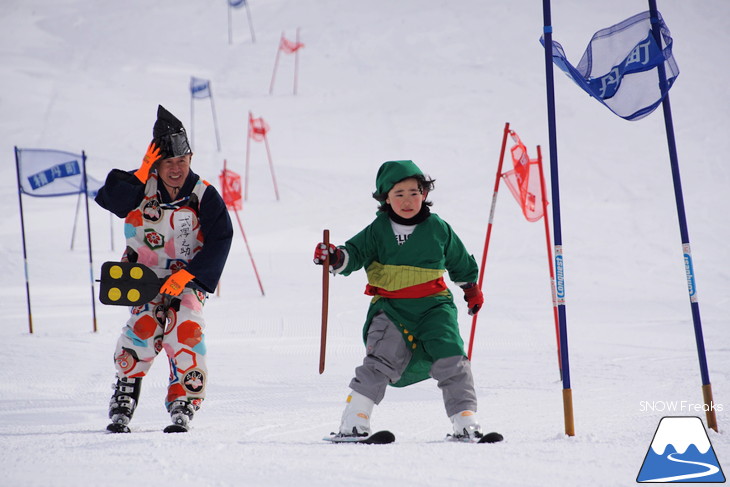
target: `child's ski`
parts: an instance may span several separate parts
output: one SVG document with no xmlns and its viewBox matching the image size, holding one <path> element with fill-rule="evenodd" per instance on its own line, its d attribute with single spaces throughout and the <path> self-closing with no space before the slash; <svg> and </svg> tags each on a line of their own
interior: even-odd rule
<svg viewBox="0 0 730 487">
<path fill-rule="evenodd" d="M 107 426 L 106 431 L 110 433 L 129 433 L 131 432 L 130 428 L 126 425 L 117 423 L 112 423 Z M 168 433 L 174 433 L 187 432 L 189 431 L 187 427 L 176 424 L 172 424 L 164 428 L 163 432 Z"/>
<path fill-rule="evenodd" d="M 323 440 L 335 443 L 346 443 L 369 444 L 387 444 L 395 442 L 395 436 L 392 432 L 385 430 L 381 430 L 370 435 L 362 437 L 337 434 L 332 434 L 331 436 L 323 438 Z"/>
<path fill-rule="evenodd" d="M 446 438 L 449 441 L 457 442 L 474 443 L 495 443 L 503 441 L 504 437 L 499 433 L 495 432 L 491 432 L 478 437 L 473 438 L 466 436 L 457 436 L 448 434 Z"/>
</svg>

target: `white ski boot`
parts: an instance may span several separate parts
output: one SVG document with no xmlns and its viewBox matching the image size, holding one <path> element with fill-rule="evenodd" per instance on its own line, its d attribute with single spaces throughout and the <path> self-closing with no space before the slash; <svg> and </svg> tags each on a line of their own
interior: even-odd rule
<svg viewBox="0 0 730 487">
<path fill-rule="evenodd" d="M 453 425 L 453 438 L 462 441 L 473 441 L 484 437 L 480 426 L 476 418 L 476 413 L 470 410 L 466 410 L 450 416 L 450 419 Z"/>
<path fill-rule="evenodd" d="M 347 399 L 347 405 L 342 415 L 341 424 L 339 430 L 339 436 L 345 436 L 365 437 L 371 434 L 370 419 L 374 405 L 374 401 L 357 392 L 352 391 Z"/>
</svg>

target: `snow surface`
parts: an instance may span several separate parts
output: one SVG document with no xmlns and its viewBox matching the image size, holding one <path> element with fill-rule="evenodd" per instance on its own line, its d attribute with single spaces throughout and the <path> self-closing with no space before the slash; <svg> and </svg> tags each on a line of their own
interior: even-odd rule
<svg viewBox="0 0 730 487">
<path fill-rule="evenodd" d="M 698 363 L 661 111 L 635 124 L 619 119 L 556 71 L 559 167 L 570 355 L 576 436 L 565 437 L 543 226 L 526 222 L 504 185 L 499 195 L 484 288 L 488 300 L 478 322 L 473 361 L 483 427 L 504 433 L 504 443 L 480 446 L 442 442 L 450 428 L 434 381 L 389 391 L 374 415 L 373 427 L 394 430 L 396 444 L 370 447 L 331 445 L 320 439 L 337 427 L 351 374 L 363 355 L 360 333 L 369 298 L 362 295 L 365 273 L 331 279 L 327 369 L 318 375 L 321 272 L 310 260 L 325 227 L 339 244 L 372 221 L 376 205 L 370 197 L 377 168 L 384 160 L 410 158 L 437 180 L 433 209 L 452 225 L 479 260 L 482 252 L 503 126 L 509 121 L 533 153 L 537 144 L 548 154 L 540 1 L 412 1 L 250 0 L 256 42 L 252 44 L 244 10 L 233 11 L 234 41 L 229 45 L 224 0 L 99 2 L 79 0 L 4 0 L 0 26 L 0 155 L 0 200 L 6 216 L 0 239 L 5 286 L 0 305 L 4 317 L 0 403 L 0 468 L 3 486 L 172 485 L 182 486 L 395 485 L 608 486 L 633 485 L 661 416 L 704 416 Z M 215 183 L 225 158 L 233 171 L 244 173 L 247 111 L 266 118 L 281 201 L 275 201 L 264 144 L 253 144 L 249 199 L 240 215 L 267 294 L 262 298 L 242 238 L 236 239 L 219 291 L 206 306 L 210 378 L 208 397 L 187 435 L 163 435 L 168 416 L 163 407 L 168 370 L 162 356 L 146 379 L 130 435 L 106 435 L 107 405 L 114 373 L 112 351 L 128 310 L 95 304 L 99 331 L 93 334 L 88 255 L 82 210 L 74 233 L 77 198 L 23 198 L 34 331 L 29 335 L 13 146 L 87 152 L 89 174 L 101 180 L 112 167 L 136 168 L 148 144 L 158 102 L 177 114 L 195 134 L 194 171 Z M 730 175 L 726 156 L 730 126 L 727 0 L 662 0 L 658 5 L 675 39 L 674 50 L 681 72 L 671 97 L 707 355 L 721 433 L 708 434 L 721 464 L 730 464 L 730 442 L 726 433 L 730 398 L 730 231 L 726 206 Z M 554 37 L 576 63 L 593 33 L 647 8 L 643 2 L 624 0 L 600 3 L 553 0 Z M 91 204 L 93 272 L 120 255 L 123 245 L 121 222 Z M 299 26 L 303 43 L 297 96 L 292 95 L 293 56 L 282 56 L 273 97 L 268 90 L 281 31 L 291 39 Z M 197 99 L 190 127 L 189 76 L 211 79 L 222 148 L 217 152 L 209 101 Z M 471 322 L 462 305 L 461 327 L 467 341 Z"/>
</svg>

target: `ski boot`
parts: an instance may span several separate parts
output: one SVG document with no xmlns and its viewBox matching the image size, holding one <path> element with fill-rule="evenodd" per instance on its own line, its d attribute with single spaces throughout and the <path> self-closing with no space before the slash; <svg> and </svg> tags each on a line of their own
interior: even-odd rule
<svg viewBox="0 0 730 487">
<path fill-rule="evenodd" d="M 449 417 L 452 422 L 454 431 L 453 435 L 448 435 L 449 439 L 456 441 L 476 443 L 496 443 L 504 440 L 503 435 L 496 432 L 484 433 L 476 419 L 475 411 L 466 410 Z"/>
<path fill-rule="evenodd" d="M 172 424 L 166 427 L 163 431 L 166 433 L 188 432 L 188 423 L 192 420 L 195 410 L 192 404 L 183 400 L 177 400 L 172 402 L 168 408 L 171 416 Z"/>
<path fill-rule="evenodd" d="M 130 432 L 128 425 L 136 408 L 140 394 L 142 378 L 117 377 L 117 382 L 112 386 L 114 393 L 110 399 L 109 410 L 109 417 L 112 421 L 107 427 L 107 431 L 115 433 L 126 433 Z"/>
<path fill-rule="evenodd" d="M 343 412 L 339 432 L 334 436 L 343 437 L 366 437 L 371 434 L 370 419 L 374 405 L 374 401 L 353 390 L 347 399 L 347 404 Z"/>
<path fill-rule="evenodd" d="M 476 415 L 474 411 L 466 410 L 450 416 L 450 419 L 453 425 L 454 432 L 452 438 L 459 441 L 477 441 L 482 438 L 483 435 L 481 427 L 476 419 Z"/>
</svg>

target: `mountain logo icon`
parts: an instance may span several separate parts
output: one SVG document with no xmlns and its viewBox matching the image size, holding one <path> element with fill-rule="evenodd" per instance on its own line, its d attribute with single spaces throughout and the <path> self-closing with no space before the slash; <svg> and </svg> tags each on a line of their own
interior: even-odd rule
<svg viewBox="0 0 730 487">
<path fill-rule="evenodd" d="M 660 483 L 677 482 L 688 483 L 692 482 L 701 483 L 724 483 L 726 480 L 701 419 L 697 417 L 663 417 L 660 421 L 636 480 L 639 483 Z"/>
</svg>

